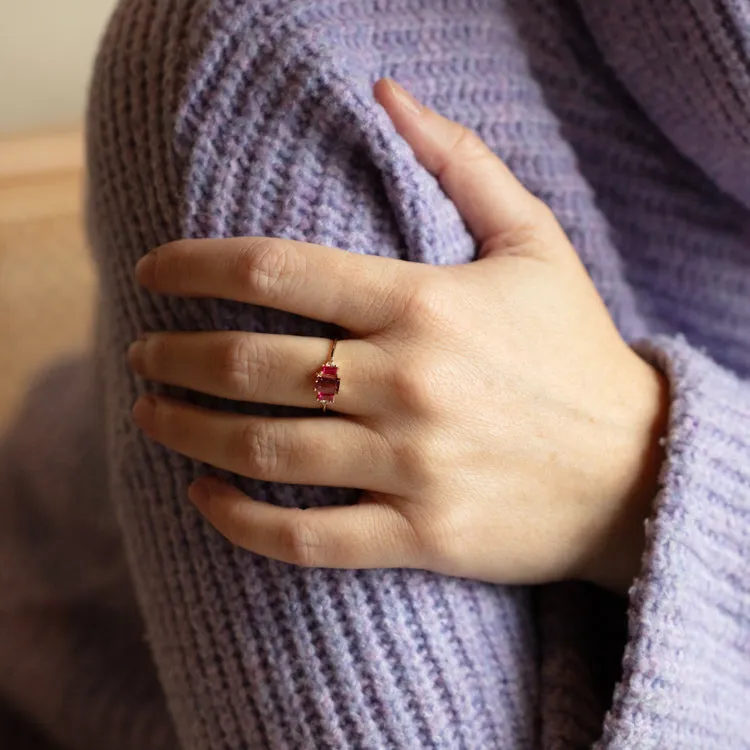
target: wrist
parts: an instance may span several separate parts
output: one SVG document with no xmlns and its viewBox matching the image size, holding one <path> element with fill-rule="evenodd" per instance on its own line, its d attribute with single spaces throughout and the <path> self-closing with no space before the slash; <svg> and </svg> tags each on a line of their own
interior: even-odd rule
<svg viewBox="0 0 750 750">
<path fill-rule="evenodd" d="M 621 434 L 621 440 L 617 442 L 618 448 L 609 459 L 601 462 L 606 469 L 608 480 L 602 485 L 607 488 L 602 499 L 602 514 L 597 535 L 585 565 L 582 577 L 593 583 L 625 595 L 639 571 L 645 545 L 645 522 L 651 513 L 659 487 L 659 478 L 664 458 L 664 442 L 667 431 L 669 407 L 669 384 L 665 375 L 643 360 L 633 351 L 629 350 L 634 358 L 629 378 L 628 397 L 624 399 L 625 409 L 617 421 Z"/>
</svg>

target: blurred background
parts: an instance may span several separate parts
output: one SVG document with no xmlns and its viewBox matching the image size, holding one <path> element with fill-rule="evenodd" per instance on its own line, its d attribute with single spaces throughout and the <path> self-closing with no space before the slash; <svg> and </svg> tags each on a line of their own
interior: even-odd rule
<svg viewBox="0 0 750 750">
<path fill-rule="evenodd" d="M 83 163 L 82 126 L 88 80 L 98 40 L 117 0 L 0 0 L 0 201 L 0 428 L 9 420 L 35 371 L 63 353 L 83 349 L 88 342 L 94 281 L 82 230 L 81 215 Z"/>
</svg>

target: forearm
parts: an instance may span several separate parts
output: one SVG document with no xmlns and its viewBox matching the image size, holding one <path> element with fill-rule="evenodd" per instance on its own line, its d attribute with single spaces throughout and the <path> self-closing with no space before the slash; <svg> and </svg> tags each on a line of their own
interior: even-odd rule
<svg viewBox="0 0 750 750">
<path fill-rule="evenodd" d="M 614 451 L 603 443 L 591 461 L 600 463 L 606 479 L 599 512 L 591 515 L 591 532 L 594 541 L 581 563 L 580 578 L 620 594 L 627 594 L 641 568 L 646 539 L 645 529 L 647 520 L 653 513 L 659 491 L 668 437 L 668 422 L 671 403 L 670 382 L 661 369 L 641 360 L 635 371 L 638 375 L 631 383 L 632 400 L 625 412 L 628 418 L 616 428 L 625 436 L 619 443 L 622 447 Z"/>
<path fill-rule="evenodd" d="M 670 384 L 670 414 L 664 443 L 665 459 L 653 508 L 645 527 L 646 543 L 641 568 L 630 592 L 632 638 L 623 658 L 625 671 L 601 745 L 607 748 L 631 720 L 639 729 L 632 742 L 644 742 L 654 734 L 653 726 L 660 726 L 666 736 L 683 737 L 717 733 L 736 742 L 743 737 L 750 661 L 750 606 L 745 585 L 750 557 L 750 531 L 747 520 L 750 509 L 750 383 L 719 366 L 679 338 L 657 336 L 637 344 L 638 350 L 667 374 Z M 681 725 L 681 716 L 694 717 L 688 725 Z"/>
<path fill-rule="evenodd" d="M 92 155 L 90 209 L 93 242 L 104 286 L 98 356 L 102 362 L 112 491 L 154 653 L 181 740 L 186 748 L 263 747 L 417 747 L 439 742 L 491 748 L 503 738 L 521 747 L 531 742 L 532 717 L 512 715 L 519 691 L 528 696 L 534 691 L 533 664 L 518 652 L 511 635 L 526 617 L 524 591 L 500 592 L 481 584 L 441 578 L 419 571 L 333 571 L 298 568 L 244 553 L 213 532 L 187 500 L 188 484 L 211 468 L 169 452 L 136 431 L 129 412 L 142 386 L 124 365 L 126 348 L 141 330 L 237 330 L 326 335 L 325 327 L 270 310 L 211 300 L 162 298 L 135 291 L 133 271 L 137 259 L 159 243 L 182 236 L 283 235 L 362 252 L 418 259 L 441 229 L 456 260 L 469 260 L 474 245 L 455 214 L 434 184 L 419 199 L 421 215 L 408 213 L 409 188 L 395 182 L 415 168 L 364 93 L 361 79 L 349 78 L 315 47 L 320 29 L 305 30 L 305 19 L 280 8 L 300 36 L 279 46 L 258 18 L 247 18 L 247 7 L 220 23 L 234 29 L 230 39 L 216 31 L 185 65 L 192 72 L 185 91 L 161 91 L 160 61 L 122 14 L 110 33 L 94 80 L 89 149 Z M 256 498 L 284 506 L 351 503 L 356 492 L 231 479 Z M 146 96 L 176 103 L 167 146 L 162 143 L 163 130 L 139 120 Z M 147 60 L 135 70 L 128 68 L 134 45 Z M 237 54 L 227 70 L 213 68 L 212 59 Z M 138 128 L 146 140 L 134 153 L 129 128 Z M 210 85 L 224 92 L 221 98 L 207 96 L 205 78 L 216 77 Z M 381 180 L 399 200 L 394 208 L 385 197 Z M 408 216 L 406 241 L 395 212 Z M 162 180 L 176 174 L 186 181 L 168 187 Z M 211 401 L 219 409 L 237 409 L 236 403 Z M 161 47 L 183 47 L 171 37 Z"/>
</svg>

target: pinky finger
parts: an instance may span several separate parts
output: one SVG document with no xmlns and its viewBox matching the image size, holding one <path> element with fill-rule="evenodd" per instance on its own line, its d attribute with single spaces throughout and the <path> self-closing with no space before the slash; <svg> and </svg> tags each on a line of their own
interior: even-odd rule
<svg viewBox="0 0 750 750">
<path fill-rule="evenodd" d="M 306 509 L 284 508 L 252 499 L 231 485 L 214 478 L 204 477 L 193 483 L 189 489 L 190 499 L 211 524 L 233 544 L 260 555 L 304 567 L 345 568 L 349 569 L 415 567 L 417 556 L 413 530 L 409 521 L 393 507 L 384 503 L 364 502 L 356 505 L 319 507 Z"/>
</svg>

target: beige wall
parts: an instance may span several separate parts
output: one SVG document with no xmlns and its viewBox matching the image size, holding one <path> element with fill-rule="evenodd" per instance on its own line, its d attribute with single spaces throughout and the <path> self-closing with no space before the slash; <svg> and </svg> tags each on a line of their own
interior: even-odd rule
<svg viewBox="0 0 750 750">
<path fill-rule="evenodd" d="M 90 67 L 99 36 L 117 0 L 0 0 L 0 134 L 63 128 L 79 122 L 82 116 Z"/>
</svg>

